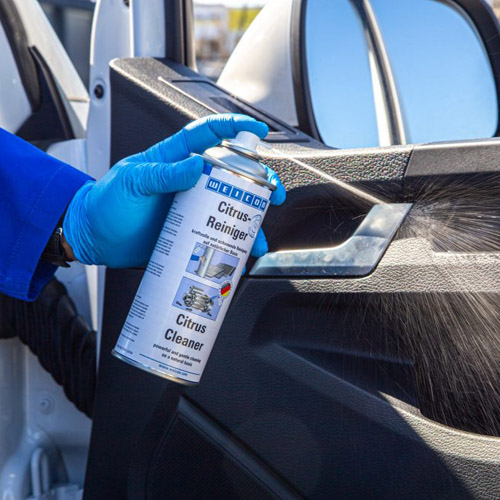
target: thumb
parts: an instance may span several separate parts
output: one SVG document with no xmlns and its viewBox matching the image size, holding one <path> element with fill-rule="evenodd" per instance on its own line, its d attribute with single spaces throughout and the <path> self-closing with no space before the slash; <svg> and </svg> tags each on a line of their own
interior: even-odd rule
<svg viewBox="0 0 500 500">
<path fill-rule="evenodd" d="M 189 189 L 195 185 L 203 172 L 204 162 L 201 156 L 194 156 L 182 161 L 171 163 L 145 163 L 137 164 L 128 174 L 133 176 L 133 183 L 138 192 L 143 195 L 149 195 L 161 193 L 172 193 Z"/>
</svg>

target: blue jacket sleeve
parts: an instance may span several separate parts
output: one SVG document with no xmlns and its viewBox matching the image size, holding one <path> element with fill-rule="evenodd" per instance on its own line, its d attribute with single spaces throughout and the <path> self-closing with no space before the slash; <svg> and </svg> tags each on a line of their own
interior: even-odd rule
<svg viewBox="0 0 500 500">
<path fill-rule="evenodd" d="M 52 233 L 70 201 L 78 189 L 91 178 L 85 174 L 59 161 L 19 138 L 5 131 L 0 128 L 0 292 L 25 300 L 34 300 L 55 271 L 57 267 L 39 260 Z"/>
</svg>

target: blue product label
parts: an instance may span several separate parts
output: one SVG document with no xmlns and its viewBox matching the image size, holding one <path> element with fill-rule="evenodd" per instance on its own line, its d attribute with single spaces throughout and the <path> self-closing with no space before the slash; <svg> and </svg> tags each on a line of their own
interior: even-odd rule
<svg viewBox="0 0 500 500">
<path fill-rule="evenodd" d="M 248 205 L 252 205 L 253 199 L 254 199 L 254 195 L 252 193 L 246 192 L 245 192 L 242 199 L 243 203 L 244 203 Z"/>
<path fill-rule="evenodd" d="M 233 187 L 231 192 L 230 197 L 236 200 L 241 200 L 243 194 L 243 190 L 239 188 L 235 187 Z"/>
<path fill-rule="evenodd" d="M 176 193 L 165 222 L 115 348 L 116 353 L 152 372 L 156 372 L 162 376 L 177 378 L 190 383 L 198 383 L 202 374 L 262 222 L 271 192 L 267 188 L 223 169 L 214 168 L 211 172 L 205 173 L 192 189 Z"/>
<path fill-rule="evenodd" d="M 216 192 L 221 195 L 240 201 L 245 204 L 262 211 L 265 211 L 267 204 L 267 200 L 264 199 L 229 183 L 222 182 L 214 177 L 209 176 L 205 188 L 211 191 Z"/>
<path fill-rule="evenodd" d="M 224 183 L 221 183 L 219 188 L 219 192 L 224 195 L 229 196 L 230 192 L 231 192 L 232 186 L 228 184 Z"/>
<path fill-rule="evenodd" d="M 206 162 L 204 164 L 203 173 L 207 175 L 210 175 L 212 171 L 212 165 Z"/>
<path fill-rule="evenodd" d="M 220 183 L 221 185 L 220 181 L 211 177 L 209 177 L 209 178 L 206 185 L 206 189 L 208 189 L 217 192 L 219 189 Z"/>
</svg>

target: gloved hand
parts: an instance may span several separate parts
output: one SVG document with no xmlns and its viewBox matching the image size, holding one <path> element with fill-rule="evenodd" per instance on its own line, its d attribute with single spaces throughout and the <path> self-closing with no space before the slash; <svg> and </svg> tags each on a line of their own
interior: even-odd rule
<svg viewBox="0 0 500 500">
<path fill-rule="evenodd" d="M 99 182 L 89 181 L 78 190 L 68 207 L 63 224 L 64 235 L 77 260 L 86 264 L 97 264 L 117 268 L 144 265 L 148 262 L 168 212 L 175 192 L 192 188 L 202 174 L 204 161 L 200 156 L 189 157 L 190 153 L 203 153 L 206 149 L 218 145 L 222 139 L 234 138 L 240 131 L 249 131 L 264 139 L 268 132 L 267 125 L 247 116 L 235 114 L 220 114 L 209 116 L 191 123 L 174 135 L 145 151 L 121 160 Z M 277 186 L 271 197 L 271 203 L 278 205 L 285 200 L 285 190 L 276 173 L 268 168 L 268 181 Z M 269 250 L 264 234 L 261 230 L 256 237 L 251 254 L 257 258 Z"/>
</svg>

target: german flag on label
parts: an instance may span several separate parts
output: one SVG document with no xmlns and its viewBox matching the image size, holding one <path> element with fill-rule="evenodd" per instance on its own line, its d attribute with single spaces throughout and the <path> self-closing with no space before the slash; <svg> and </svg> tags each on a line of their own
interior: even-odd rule
<svg viewBox="0 0 500 500">
<path fill-rule="evenodd" d="M 220 292 L 221 296 L 221 297 L 225 298 L 228 296 L 229 296 L 231 289 L 231 283 L 229 282 L 225 282 L 227 283 L 222 284 Z"/>
</svg>

